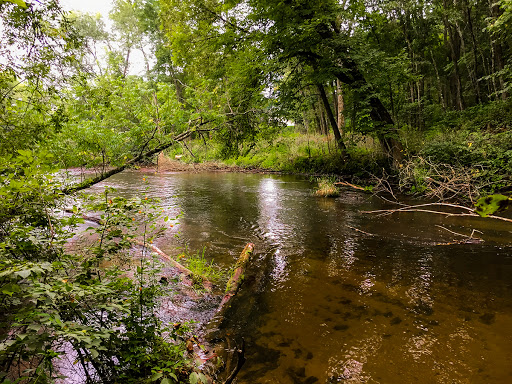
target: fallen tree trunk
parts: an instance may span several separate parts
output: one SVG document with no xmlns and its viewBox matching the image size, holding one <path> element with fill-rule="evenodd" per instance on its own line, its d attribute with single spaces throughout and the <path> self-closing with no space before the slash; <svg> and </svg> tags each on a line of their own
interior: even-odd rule
<svg viewBox="0 0 512 384">
<path fill-rule="evenodd" d="M 192 129 L 173 137 L 167 142 L 160 145 L 153 149 L 140 154 L 124 164 L 98 176 L 84 181 L 84 182 L 70 186 L 61 190 L 64 195 L 68 195 L 90 187 L 118 173 L 148 157 L 149 157 L 161 152 L 176 143 L 184 140 L 190 136 L 194 132 L 198 132 L 211 131 L 207 130 Z"/>
<path fill-rule="evenodd" d="M 237 293 L 244 279 L 245 271 L 254 251 L 254 244 L 248 243 L 244 248 L 235 264 L 235 268 L 227 284 L 225 292 L 214 317 L 207 326 L 204 338 L 209 346 L 209 350 L 213 351 L 213 355 L 219 359 L 215 363 L 211 362 L 204 368 L 213 372 L 219 372 L 224 371 L 223 374 L 227 377 L 224 384 L 231 384 L 245 362 L 245 344 L 243 340 L 240 349 L 236 348 L 232 350 L 231 343 L 231 339 L 227 336 L 226 331 L 221 329 L 221 325 L 226 316 L 225 313 L 232 299 Z M 237 357 L 235 369 L 231 370 L 235 357 L 235 354 Z M 201 359 L 205 363 L 210 359 Z M 223 367 L 219 369 L 220 363 Z"/>
<path fill-rule="evenodd" d="M 170 262 L 173 266 L 175 268 L 185 277 L 190 280 L 192 284 L 195 277 L 195 274 L 190 270 L 181 264 L 171 257 L 166 254 L 156 246 L 137 240 L 132 240 L 132 242 L 140 246 L 148 248 L 162 257 L 166 260 Z M 211 292 L 213 285 L 208 279 L 202 278 L 202 284 L 206 291 Z"/>
<path fill-rule="evenodd" d="M 248 243 L 245 247 L 238 259 L 236 263 L 234 271 L 232 275 L 227 284 L 225 293 L 217 310 L 217 312 L 221 312 L 226 306 L 229 301 L 235 296 L 243 281 L 245 269 L 253 253 L 254 249 L 254 244 Z"/>
</svg>

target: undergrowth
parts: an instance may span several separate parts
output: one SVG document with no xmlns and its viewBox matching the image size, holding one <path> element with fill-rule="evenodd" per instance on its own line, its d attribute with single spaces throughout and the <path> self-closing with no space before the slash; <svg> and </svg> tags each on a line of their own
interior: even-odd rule
<svg viewBox="0 0 512 384">
<path fill-rule="evenodd" d="M 228 158 L 222 158 L 222 144 L 213 140 L 207 141 L 193 140 L 181 147 L 176 147 L 167 154 L 172 158 L 178 154 L 184 162 L 220 162 L 225 165 L 303 174 L 324 175 L 341 175 L 364 184 L 384 178 L 401 192 L 426 196 L 443 200 L 450 199 L 473 201 L 481 195 L 512 190 L 512 100 L 495 102 L 470 108 L 464 111 L 446 111 L 425 107 L 425 127 L 422 131 L 403 125 L 400 130 L 400 137 L 404 145 L 404 161 L 395 169 L 391 169 L 388 159 L 384 156 L 378 141 L 363 135 L 349 132 L 344 134 L 344 140 L 347 145 L 347 156 L 343 157 L 336 148 L 333 137 L 317 134 L 295 132 L 291 126 L 272 139 L 262 138 L 251 144 L 244 144 L 239 149 L 239 155 Z"/>
<path fill-rule="evenodd" d="M 338 188 L 335 183 L 335 180 L 332 178 L 321 178 L 319 179 L 318 180 L 318 189 L 316 189 L 315 194 L 316 196 L 327 197 L 337 197 L 341 194 Z"/>
<path fill-rule="evenodd" d="M 206 144 L 201 140 L 194 140 L 187 143 L 188 148 L 177 146 L 166 154 L 172 159 L 178 156 L 181 161 L 188 163 L 211 162 L 221 162 L 228 166 L 236 166 L 244 168 L 256 168 L 268 170 L 294 173 L 317 174 L 336 174 L 353 175 L 362 178 L 374 173 L 380 173 L 382 169 L 388 167 L 387 161 L 383 155 L 378 144 L 357 134 L 347 136 L 348 156 L 344 157 L 336 148 L 334 140 L 331 136 L 316 134 L 302 134 L 288 131 L 272 140 L 261 139 L 252 145 L 240 148 L 240 155 L 228 158 L 223 158 L 221 153 L 222 145 L 211 141 Z"/>
<path fill-rule="evenodd" d="M 194 286 L 201 289 L 203 281 L 207 280 L 215 284 L 219 285 L 226 281 L 228 275 L 226 271 L 212 261 L 208 261 L 205 256 L 205 248 L 194 253 L 190 252 L 186 247 L 184 252 L 178 256 L 178 260 L 188 268 L 193 274 L 192 278 L 194 283 Z"/>
</svg>

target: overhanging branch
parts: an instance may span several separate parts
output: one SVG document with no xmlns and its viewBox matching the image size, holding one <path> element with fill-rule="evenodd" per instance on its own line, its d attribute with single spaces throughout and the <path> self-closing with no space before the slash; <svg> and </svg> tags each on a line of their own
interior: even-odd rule
<svg viewBox="0 0 512 384">
<path fill-rule="evenodd" d="M 122 165 L 98 176 L 87 180 L 81 183 L 73 185 L 62 190 L 61 191 L 62 194 L 67 195 L 86 189 L 120 172 L 144 159 L 152 156 L 168 148 L 177 142 L 182 141 L 189 137 L 192 133 L 197 132 L 210 131 L 213 129 L 204 130 L 192 129 L 177 135 L 166 142 L 150 150 L 140 154 L 134 158 Z"/>
</svg>

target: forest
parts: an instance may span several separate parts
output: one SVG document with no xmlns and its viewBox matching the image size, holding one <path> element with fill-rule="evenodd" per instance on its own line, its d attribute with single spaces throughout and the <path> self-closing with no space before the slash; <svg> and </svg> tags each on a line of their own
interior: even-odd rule
<svg viewBox="0 0 512 384">
<path fill-rule="evenodd" d="M 492 194 L 487 215 L 509 205 L 512 183 L 512 0 L 114 0 L 108 21 L 95 14 L 64 11 L 58 0 L 0 0 L 0 336 L 0 381 L 6 383 L 54 383 L 61 375 L 55 364 L 64 349 L 73 350 L 86 375 L 85 383 L 139 383 L 208 382 L 206 376 L 190 361 L 184 358 L 186 327 L 164 325 L 153 313 L 162 290 L 152 266 L 141 260 L 132 279 L 121 270 L 101 267 L 110 256 L 128 253 L 142 230 L 144 245 L 161 234 L 156 222 L 174 223 L 152 198 L 144 193 L 136 200 L 121 198 L 108 188 L 101 196 L 80 196 L 87 188 L 126 169 L 150 166 L 200 164 L 234 170 L 251 169 L 318 176 L 371 190 L 425 197 L 438 202 L 455 202 L 471 208 L 481 198 Z M 101 212 L 100 223 L 91 230 L 97 242 L 77 252 L 70 252 L 70 243 L 83 224 L 85 211 Z M 90 177 L 65 178 L 63 170 L 72 170 Z"/>
</svg>

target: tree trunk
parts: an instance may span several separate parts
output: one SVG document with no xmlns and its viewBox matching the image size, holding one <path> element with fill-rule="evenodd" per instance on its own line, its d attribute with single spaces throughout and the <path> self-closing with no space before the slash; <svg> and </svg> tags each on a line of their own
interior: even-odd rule
<svg viewBox="0 0 512 384">
<path fill-rule="evenodd" d="M 338 118 L 337 120 L 338 124 L 338 128 L 341 134 L 343 134 L 343 131 L 345 127 L 344 108 L 344 99 L 343 95 L 342 84 L 339 79 L 336 79 L 337 97 L 337 110 Z"/>
<path fill-rule="evenodd" d="M 370 116 L 376 125 L 377 131 L 376 133 L 386 154 L 392 159 L 393 166 L 398 167 L 403 158 L 403 146 L 399 139 L 399 133 L 389 112 L 377 96 L 370 96 L 369 101 L 371 109 Z M 373 88 L 367 83 L 362 74 L 357 67 L 356 63 L 348 58 L 344 58 L 343 67 L 336 68 L 334 75 L 343 83 L 351 85 L 355 89 L 365 86 L 368 93 L 373 94 Z M 357 90 L 353 91 L 357 94 Z M 352 122 L 355 126 L 355 121 Z"/>
<path fill-rule="evenodd" d="M 243 281 L 244 276 L 246 267 L 250 260 L 254 250 L 254 244 L 248 243 L 243 250 L 236 263 L 235 268 L 226 286 L 225 293 L 217 310 L 217 312 L 222 312 L 226 306 L 233 296 L 235 296 Z"/>
<path fill-rule="evenodd" d="M 432 49 L 430 49 L 431 59 L 432 57 L 432 63 L 435 71 L 437 83 L 438 93 L 439 91 L 439 96 L 443 110 L 445 112 L 447 107 L 443 93 L 443 88 L 441 80 L 436 62 L 433 53 Z"/>
<path fill-rule="evenodd" d="M 346 147 L 341 136 L 336 120 L 332 111 L 331 106 L 329 102 L 323 84 L 316 84 L 322 101 L 324 106 L 324 109 L 327 115 L 328 121 L 330 124 L 338 147 L 342 152 L 346 152 Z"/>
<path fill-rule="evenodd" d="M 129 64 L 129 59 L 131 51 L 131 50 L 132 49 L 128 48 L 125 60 L 123 72 L 123 77 L 126 77 L 128 72 Z"/>
<path fill-rule="evenodd" d="M 443 20 L 445 31 L 448 35 L 448 44 L 450 52 L 449 56 L 452 62 L 454 69 L 454 71 L 452 79 L 454 83 L 455 87 L 454 104 L 458 110 L 464 110 L 464 102 L 462 92 L 462 85 L 458 63 L 460 56 L 458 40 L 455 33 L 453 32 L 453 28 L 448 19 L 446 15 L 446 11 L 448 11 L 448 6 L 446 0 L 443 0 L 443 4 L 445 12 L 443 15 Z"/>
<path fill-rule="evenodd" d="M 475 92 L 476 92 L 477 103 L 480 104 L 482 101 L 480 86 L 478 81 L 479 77 L 478 62 L 478 51 L 477 47 L 478 47 L 474 30 L 472 19 L 471 9 L 471 5 L 468 4 L 467 0 L 465 0 L 468 22 L 468 26 L 470 33 L 472 45 L 473 61 L 474 83 Z"/>
<path fill-rule="evenodd" d="M 504 69 L 504 64 L 501 44 L 491 37 L 491 43 L 493 67 L 493 74 L 500 72 Z M 495 2 L 493 0 L 489 0 L 490 14 L 493 19 L 497 19 L 500 14 L 499 5 Z M 497 76 L 498 80 L 500 96 L 502 100 L 507 100 L 507 94 L 505 91 L 505 82 L 502 74 Z"/>
</svg>

